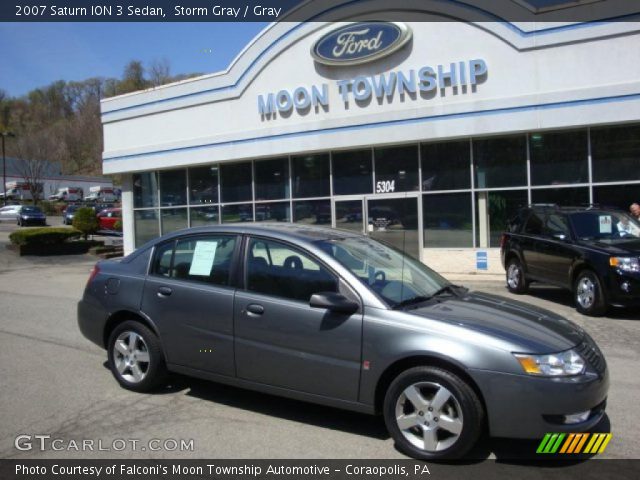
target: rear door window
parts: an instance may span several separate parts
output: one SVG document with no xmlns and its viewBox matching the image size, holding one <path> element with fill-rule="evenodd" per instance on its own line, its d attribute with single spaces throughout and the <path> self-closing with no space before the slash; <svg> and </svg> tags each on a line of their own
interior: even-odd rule
<svg viewBox="0 0 640 480">
<path fill-rule="evenodd" d="M 540 214 L 536 213 L 537 212 L 532 212 L 528 219 L 524 229 L 524 234 L 535 235 L 541 235 L 543 232 L 544 221 Z"/>
<path fill-rule="evenodd" d="M 176 279 L 226 286 L 230 285 L 230 276 L 234 252 L 238 238 L 231 235 L 206 235 L 202 236 L 182 238 L 159 247 L 156 253 L 154 264 L 154 274 Z"/>
</svg>

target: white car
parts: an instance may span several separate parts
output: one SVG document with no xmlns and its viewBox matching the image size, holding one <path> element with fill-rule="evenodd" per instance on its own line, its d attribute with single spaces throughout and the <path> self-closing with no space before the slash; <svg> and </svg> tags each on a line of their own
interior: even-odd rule
<svg viewBox="0 0 640 480">
<path fill-rule="evenodd" d="M 0 208 L 0 221 L 16 221 L 17 218 L 22 207 L 21 205 L 11 205 Z"/>
</svg>

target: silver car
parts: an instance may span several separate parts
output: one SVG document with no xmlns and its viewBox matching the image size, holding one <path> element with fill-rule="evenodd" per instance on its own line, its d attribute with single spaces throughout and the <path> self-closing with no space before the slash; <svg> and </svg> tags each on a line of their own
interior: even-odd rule
<svg viewBox="0 0 640 480">
<path fill-rule="evenodd" d="M 492 437 L 539 438 L 547 432 L 580 432 L 594 427 L 604 415 L 609 379 L 603 354 L 585 331 L 559 315 L 526 304 L 456 286 L 411 257 L 370 238 L 336 230 L 288 224 L 269 225 L 245 224 L 204 227 L 176 232 L 150 242 L 120 261 L 101 261 L 94 267 L 78 310 L 79 328 L 87 338 L 107 350 L 111 372 L 122 386 L 141 393 L 161 386 L 170 371 L 298 399 L 371 414 L 381 413 L 398 448 L 412 457 L 431 460 L 462 457 L 476 442 L 485 428 Z"/>
</svg>

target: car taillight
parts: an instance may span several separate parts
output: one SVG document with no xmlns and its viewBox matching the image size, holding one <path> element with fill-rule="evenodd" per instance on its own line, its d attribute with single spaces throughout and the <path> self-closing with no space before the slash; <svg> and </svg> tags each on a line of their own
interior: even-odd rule
<svg viewBox="0 0 640 480">
<path fill-rule="evenodd" d="M 95 264 L 91 270 L 90 273 L 87 283 L 88 286 L 95 278 L 99 273 L 100 272 L 99 265 L 97 264 Z"/>
<path fill-rule="evenodd" d="M 500 248 L 503 249 L 506 243 L 507 239 L 507 238 L 506 234 L 502 234 L 500 240 Z"/>
</svg>

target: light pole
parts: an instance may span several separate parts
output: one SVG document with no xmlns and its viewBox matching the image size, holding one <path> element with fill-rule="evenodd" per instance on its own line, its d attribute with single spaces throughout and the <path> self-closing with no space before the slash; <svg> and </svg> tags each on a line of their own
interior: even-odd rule
<svg viewBox="0 0 640 480">
<path fill-rule="evenodd" d="M 2 148 L 3 170 L 3 204 L 5 207 L 7 203 L 6 192 L 6 167 L 5 144 L 5 137 L 12 137 L 16 136 L 11 132 L 7 131 L 2 131 L 4 132 L 0 132 L 0 136 L 2 139 Z"/>
</svg>

